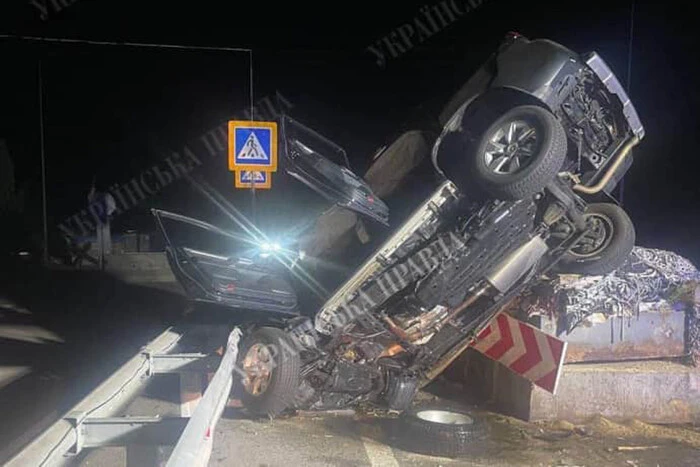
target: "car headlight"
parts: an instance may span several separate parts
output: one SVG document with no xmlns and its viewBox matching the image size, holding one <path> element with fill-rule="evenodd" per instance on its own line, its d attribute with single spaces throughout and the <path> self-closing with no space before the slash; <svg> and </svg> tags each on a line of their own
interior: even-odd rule
<svg viewBox="0 0 700 467">
<path fill-rule="evenodd" d="M 261 250 L 265 252 L 277 252 L 281 250 L 282 248 L 280 244 L 276 242 L 262 242 L 260 246 Z"/>
</svg>

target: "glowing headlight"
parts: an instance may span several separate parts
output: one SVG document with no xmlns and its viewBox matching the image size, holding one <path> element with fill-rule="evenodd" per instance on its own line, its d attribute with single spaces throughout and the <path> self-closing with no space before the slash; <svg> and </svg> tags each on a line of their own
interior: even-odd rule
<svg viewBox="0 0 700 467">
<path fill-rule="evenodd" d="M 261 244 L 261 249 L 268 252 L 272 251 L 276 252 L 281 250 L 281 246 L 279 243 L 273 242 L 266 242 Z"/>
</svg>

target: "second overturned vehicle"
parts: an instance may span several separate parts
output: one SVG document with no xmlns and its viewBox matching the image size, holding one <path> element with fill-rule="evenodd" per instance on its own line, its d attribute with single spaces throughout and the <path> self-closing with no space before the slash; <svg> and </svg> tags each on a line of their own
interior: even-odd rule
<svg viewBox="0 0 700 467">
<path fill-rule="evenodd" d="M 300 310 L 296 294 L 301 293 L 290 276 L 304 274 L 303 259 L 278 254 L 271 245 L 263 258 L 242 258 L 208 251 L 172 241 L 164 220 L 180 221 L 215 234 L 237 238 L 234 234 L 194 219 L 155 209 L 154 213 L 168 240 L 167 252 L 173 271 L 192 299 L 231 309 L 261 311 L 266 318 L 253 324 L 239 351 L 240 393 L 244 404 L 251 412 L 274 415 L 288 409 L 332 409 L 366 402 L 396 410 L 406 410 L 420 387 L 430 381 L 466 349 L 491 318 L 511 300 L 555 272 L 605 274 L 620 266 L 631 252 L 635 238 L 633 223 L 610 194 L 631 163 L 631 150 L 645 135 L 634 107 L 614 74 L 596 53 L 579 55 L 549 40 L 529 40 L 512 33 L 447 106 L 444 129 L 432 147 L 432 164 L 441 179 L 413 212 L 407 216 L 317 310 Z M 293 120 L 282 121 L 285 170 L 337 204 L 381 224 L 388 223 L 388 209 L 365 181 L 342 165 L 332 162 L 291 130 Z"/>
</svg>

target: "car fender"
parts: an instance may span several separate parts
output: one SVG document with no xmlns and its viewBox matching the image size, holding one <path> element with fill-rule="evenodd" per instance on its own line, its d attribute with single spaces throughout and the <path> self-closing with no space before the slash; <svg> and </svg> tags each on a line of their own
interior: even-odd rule
<svg viewBox="0 0 700 467">
<path fill-rule="evenodd" d="M 443 142 L 448 135 L 462 130 L 464 115 L 479 97 L 496 90 L 510 90 L 517 99 L 541 105 L 553 112 L 568 94 L 567 90 L 573 83 L 571 77 L 579 73 L 584 66 L 577 54 L 561 45 L 549 40 L 541 39 L 531 41 L 521 37 L 517 37 L 509 43 L 502 46 L 497 54 L 493 55 L 454 96 L 445 107 L 440 117 L 445 123 L 442 132 L 433 145 L 431 156 L 434 168 L 444 176 L 437 163 L 438 155 Z M 454 112 L 450 111 L 460 102 L 463 102 Z"/>
</svg>

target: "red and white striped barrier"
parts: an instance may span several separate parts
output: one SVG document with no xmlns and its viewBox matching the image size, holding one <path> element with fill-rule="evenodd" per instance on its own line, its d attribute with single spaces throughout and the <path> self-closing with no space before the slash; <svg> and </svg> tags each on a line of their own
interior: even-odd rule
<svg viewBox="0 0 700 467">
<path fill-rule="evenodd" d="M 524 377 L 540 387 L 554 394 L 556 390 L 564 360 L 567 343 L 549 335 L 530 325 L 501 312 L 496 315 L 490 322 L 488 326 L 481 331 L 472 345 L 475 349 L 490 358 L 504 365 L 517 374 Z"/>
</svg>

